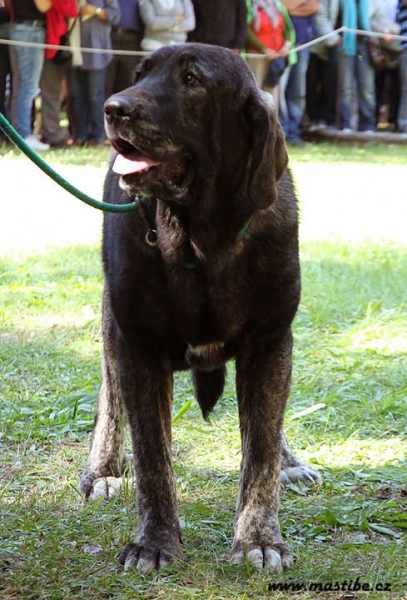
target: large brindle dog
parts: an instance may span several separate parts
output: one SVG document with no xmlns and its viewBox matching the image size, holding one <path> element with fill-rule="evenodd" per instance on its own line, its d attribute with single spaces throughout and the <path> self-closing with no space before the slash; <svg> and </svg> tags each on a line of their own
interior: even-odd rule
<svg viewBox="0 0 407 600">
<path fill-rule="evenodd" d="M 229 50 L 193 44 L 162 48 L 142 62 L 133 86 L 107 100 L 105 107 L 106 132 L 114 150 L 105 186 L 105 202 L 124 203 L 137 196 L 143 197 L 138 212 L 106 215 L 104 223 L 103 258 L 105 281 L 103 305 L 103 377 L 90 455 L 79 488 L 88 496 L 97 478 L 121 474 L 123 467 L 125 421 L 130 421 L 138 502 L 138 528 L 135 542 L 125 545 L 120 560 L 127 567 L 134 565 L 144 574 L 183 554 L 171 453 L 171 416 L 174 370 L 191 369 L 196 398 L 206 417 L 223 393 L 227 359 L 236 360 L 236 385 L 242 444 L 242 461 L 231 557 L 233 564 L 248 560 L 255 566 L 277 571 L 292 564 L 292 555 L 281 537 L 278 519 L 280 469 L 283 456 L 283 479 L 319 480 L 318 474 L 291 454 L 281 429 L 290 384 L 292 351 L 291 325 L 300 299 L 300 271 L 298 254 L 296 201 L 281 128 L 243 60 Z"/>
</svg>

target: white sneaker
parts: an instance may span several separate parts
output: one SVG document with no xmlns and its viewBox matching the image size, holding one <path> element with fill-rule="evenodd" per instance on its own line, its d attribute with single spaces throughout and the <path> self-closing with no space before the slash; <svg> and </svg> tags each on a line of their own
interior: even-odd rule
<svg viewBox="0 0 407 600">
<path fill-rule="evenodd" d="M 31 135 L 26 138 L 25 137 L 25 141 L 29 147 L 33 150 L 38 152 L 50 150 L 50 145 L 42 142 L 37 138 L 33 135 Z"/>
<path fill-rule="evenodd" d="M 346 135 L 353 134 L 354 132 L 354 130 L 350 128 L 343 128 L 341 131 L 341 133 Z"/>
</svg>

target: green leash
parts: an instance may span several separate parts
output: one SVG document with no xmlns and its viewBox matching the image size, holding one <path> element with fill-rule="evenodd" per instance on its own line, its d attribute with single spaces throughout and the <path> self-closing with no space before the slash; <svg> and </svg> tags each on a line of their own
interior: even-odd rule
<svg viewBox="0 0 407 600">
<path fill-rule="evenodd" d="M 67 181 L 59 174 L 55 171 L 34 151 L 30 147 L 0 112 L 0 127 L 13 143 L 32 161 L 45 173 L 59 185 L 67 191 L 86 204 L 94 208 L 107 212 L 119 213 L 131 211 L 137 209 L 139 205 L 137 201 L 130 203 L 119 205 L 97 201 L 79 190 Z"/>
</svg>

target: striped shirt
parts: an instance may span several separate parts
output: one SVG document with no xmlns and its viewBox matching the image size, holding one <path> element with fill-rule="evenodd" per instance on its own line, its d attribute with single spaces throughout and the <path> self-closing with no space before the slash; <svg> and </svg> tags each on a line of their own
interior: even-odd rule
<svg viewBox="0 0 407 600">
<path fill-rule="evenodd" d="M 400 26 L 400 35 L 407 37 L 407 4 L 400 0 L 399 0 L 397 20 Z M 407 49 L 407 39 L 402 41 L 401 45 L 404 50 Z"/>
</svg>

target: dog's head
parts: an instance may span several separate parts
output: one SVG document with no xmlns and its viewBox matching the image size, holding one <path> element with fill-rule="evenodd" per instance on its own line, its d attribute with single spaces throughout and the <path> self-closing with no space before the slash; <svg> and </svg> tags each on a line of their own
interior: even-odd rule
<svg viewBox="0 0 407 600">
<path fill-rule="evenodd" d="M 112 170 L 121 175 L 120 184 L 131 196 L 139 194 L 155 196 L 163 200 L 190 204 L 203 188 L 207 189 L 210 182 L 216 182 L 216 190 L 224 196 L 230 194 L 244 194 L 255 208 L 265 208 L 273 202 L 277 193 L 276 184 L 285 169 L 287 161 L 282 132 L 274 111 L 264 100 L 256 86 L 252 74 L 242 59 L 229 50 L 200 44 L 189 44 L 162 48 L 143 60 L 137 70 L 133 86 L 109 98 L 105 104 L 105 124 L 108 137 L 117 154 Z"/>
</svg>

